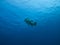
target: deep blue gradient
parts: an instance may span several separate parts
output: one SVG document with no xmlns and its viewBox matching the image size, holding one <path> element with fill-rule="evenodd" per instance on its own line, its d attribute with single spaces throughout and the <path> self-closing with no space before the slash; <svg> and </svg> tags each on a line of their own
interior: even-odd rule
<svg viewBox="0 0 60 45">
<path fill-rule="evenodd" d="M 42 0 L 44 1 L 36 0 L 38 1 L 34 0 L 36 1 L 32 0 L 24 0 L 26 1 L 22 0 L 1 0 L 0 3 L 0 45 L 60 45 L 60 1 L 59 0 L 55 1 L 57 0 Z M 32 26 L 27 25 L 24 21 L 24 19 L 27 17 L 37 22 L 37 26 L 32 27 Z"/>
</svg>

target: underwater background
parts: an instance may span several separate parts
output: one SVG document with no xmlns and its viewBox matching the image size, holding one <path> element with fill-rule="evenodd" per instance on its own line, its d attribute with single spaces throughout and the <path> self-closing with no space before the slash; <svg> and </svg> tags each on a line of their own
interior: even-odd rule
<svg viewBox="0 0 60 45">
<path fill-rule="evenodd" d="M 0 45 L 60 45 L 60 0 L 0 0 Z M 37 22 L 37 25 L 35 26 L 26 25 L 28 24 L 24 22 L 25 18 L 28 18 L 33 20 Z"/>
</svg>

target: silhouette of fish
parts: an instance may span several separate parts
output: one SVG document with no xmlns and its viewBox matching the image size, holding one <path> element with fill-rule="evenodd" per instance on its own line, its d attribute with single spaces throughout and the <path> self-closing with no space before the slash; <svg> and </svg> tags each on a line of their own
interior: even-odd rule
<svg viewBox="0 0 60 45">
<path fill-rule="evenodd" d="M 30 19 L 31 18 L 25 18 L 24 23 L 25 21 L 28 25 L 35 26 L 37 25 L 37 21 L 36 23 L 35 21 Z"/>
</svg>

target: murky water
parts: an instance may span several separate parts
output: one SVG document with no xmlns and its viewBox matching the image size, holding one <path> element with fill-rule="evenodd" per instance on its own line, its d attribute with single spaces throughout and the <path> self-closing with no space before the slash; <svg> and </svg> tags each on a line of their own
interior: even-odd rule
<svg viewBox="0 0 60 45">
<path fill-rule="evenodd" d="M 39 0 L 35 1 L 37 0 L 1 0 L 0 3 L 0 45 L 60 45 L 60 0 L 41 0 L 43 1 Z M 24 22 L 25 18 L 28 18 L 33 20 L 37 22 L 37 25 L 33 27 L 29 25 L 26 25 L 28 24 Z"/>
</svg>

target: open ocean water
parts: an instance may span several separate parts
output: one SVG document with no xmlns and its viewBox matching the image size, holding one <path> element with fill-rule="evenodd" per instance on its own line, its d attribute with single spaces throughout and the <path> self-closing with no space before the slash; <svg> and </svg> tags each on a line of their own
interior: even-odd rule
<svg viewBox="0 0 60 45">
<path fill-rule="evenodd" d="M 60 45 L 60 0 L 0 0 L 0 45 Z M 35 26 L 28 25 L 28 24 L 24 22 L 25 18 L 28 18 L 33 20 L 37 22 L 37 25 Z"/>
</svg>

